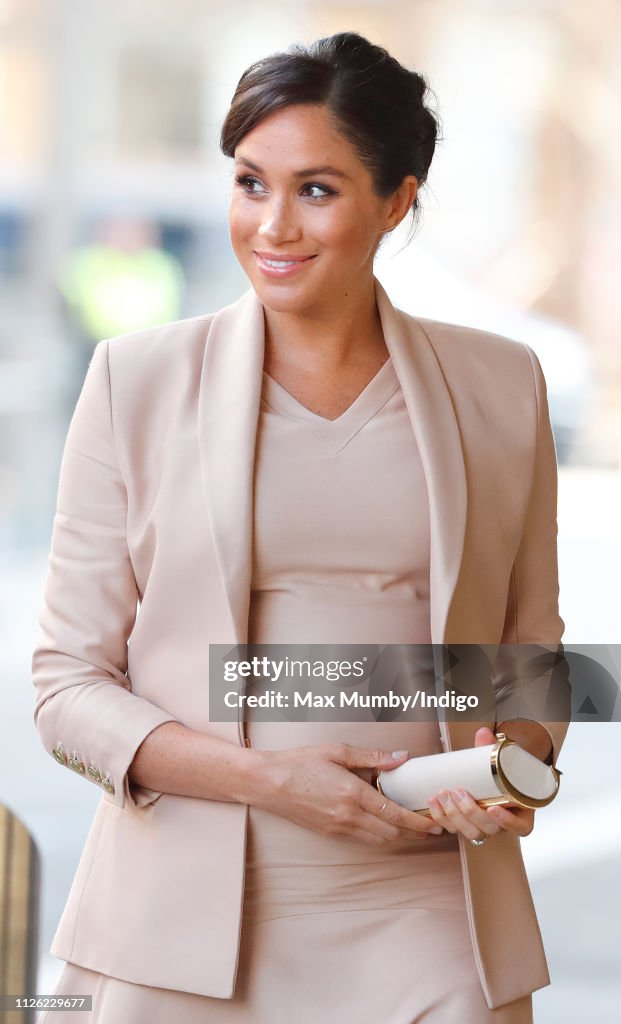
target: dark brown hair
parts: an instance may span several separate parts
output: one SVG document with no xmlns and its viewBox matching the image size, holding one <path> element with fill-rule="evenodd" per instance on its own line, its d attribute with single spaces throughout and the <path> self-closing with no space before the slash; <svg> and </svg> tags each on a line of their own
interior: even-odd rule
<svg viewBox="0 0 621 1024">
<path fill-rule="evenodd" d="M 416 176 L 420 187 L 426 180 L 439 132 L 439 119 L 424 102 L 429 86 L 424 76 L 405 68 L 383 48 L 352 32 L 345 32 L 317 40 L 309 45 L 295 44 L 287 51 L 271 55 L 252 64 L 241 76 L 221 131 L 221 151 L 231 158 L 242 139 L 263 120 L 275 112 L 296 104 L 323 104 L 329 109 L 339 130 L 355 147 L 361 159 L 371 174 L 376 195 L 383 197 L 393 194 L 408 174 Z M 419 210 L 418 193 L 412 205 L 414 223 Z"/>
</svg>

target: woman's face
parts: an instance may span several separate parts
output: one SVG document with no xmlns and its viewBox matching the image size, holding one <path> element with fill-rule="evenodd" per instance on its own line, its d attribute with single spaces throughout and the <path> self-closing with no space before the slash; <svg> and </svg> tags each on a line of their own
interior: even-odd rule
<svg viewBox="0 0 621 1024">
<path fill-rule="evenodd" d="M 229 214 L 231 243 L 240 263 L 263 305 L 276 311 L 297 314 L 310 314 L 328 310 L 372 280 L 373 254 L 383 231 L 396 223 L 391 198 L 382 199 L 374 193 L 372 179 L 352 144 L 338 131 L 325 105 L 296 105 L 270 115 L 244 137 L 235 150 L 235 178 Z"/>
</svg>

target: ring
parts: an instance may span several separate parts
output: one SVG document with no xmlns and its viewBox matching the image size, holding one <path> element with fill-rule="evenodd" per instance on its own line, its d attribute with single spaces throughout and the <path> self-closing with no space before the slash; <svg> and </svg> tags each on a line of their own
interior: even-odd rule
<svg viewBox="0 0 621 1024">
<path fill-rule="evenodd" d="M 379 815 L 381 815 L 387 805 L 387 801 L 385 801 L 380 809 Z"/>
<path fill-rule="evenodd" d="M 478 847 L 484 845 L 489 837 L 490 836 L 486 835 L 483 838 L 473 839 L 470 840 L 471 844 Z"/>
</svg>

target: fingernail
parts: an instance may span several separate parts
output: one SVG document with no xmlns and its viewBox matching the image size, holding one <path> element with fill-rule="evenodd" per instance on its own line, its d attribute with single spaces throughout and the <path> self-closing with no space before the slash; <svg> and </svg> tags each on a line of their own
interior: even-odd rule
<svg viewBox="0 0 621 1024">
<path fill-rule="evenodd" d="M 468 800 L 469 796 L 466 791 L 462 789 L 458 789 L 456 792 L 457 797 L 459 801 L 464 802 Z"/>
<path fill-rule="evenodd" d="M 428 830 L 431 834 L 438 835 L 442 834 L 444 830 L 440 827 L 439 826 L 435 826 Z"/>
<path fill-rule="evenodd" d="M 443 806 L 447 807 L 451 804 L 451 799 L 450 794 L 446 793 L 442 793 L 439 798 Z"/>
<path fill-rule="evenodd" d="M 408 754 L 408 750 L 401 750 L 397 751 L 393 751 L 391 756 L 395 759 L 399 759 L 407 755 Z"/>
</svg>

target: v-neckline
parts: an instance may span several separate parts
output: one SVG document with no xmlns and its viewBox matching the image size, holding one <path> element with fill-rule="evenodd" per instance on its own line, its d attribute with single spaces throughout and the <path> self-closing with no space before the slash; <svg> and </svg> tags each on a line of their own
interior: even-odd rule
<svg viewBox="0 0 621 1024">
<path fill-rule="evenodd" d="M 399 382 L 390 356 L 374 376 L 345 411 L 334 419 L 329 419 L 313 412 L 301 403 L 264 370 L 262 397 L 270 407 L 285 417 L 304 422 L 322 442 L 331 454 L 337 454 L 379 410 L 398 389 Z"/>
</svg>

